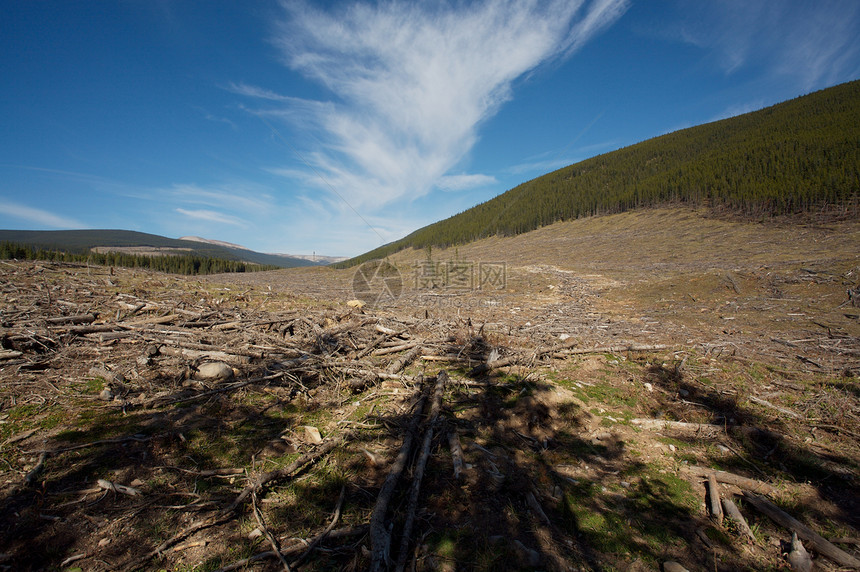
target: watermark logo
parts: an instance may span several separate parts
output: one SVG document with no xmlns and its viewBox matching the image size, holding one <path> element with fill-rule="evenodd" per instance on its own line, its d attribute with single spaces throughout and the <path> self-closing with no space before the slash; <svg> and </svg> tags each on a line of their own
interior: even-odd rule
<svg viewBox="0 0 860 572">
<path fill-rule="evenodd" d="M 399 270 L 393 265 L 384 260 L 372 260 L 359 265 L 353 277 L 353 296 L 372 307 L 396 301 L 401 295 L 403 290 L 403 281 Z"/>
<path fill-rule="evenodd" d="M 443 262 L 427 260 L 415 263 L 414 282 L 415 290 L 431 290 L 436 289 L 454 291 L 485 290 L 502 290 L 506 288 L 506 264 L 502 262 L 495 262 L 449 261 Z"/>
</svg>

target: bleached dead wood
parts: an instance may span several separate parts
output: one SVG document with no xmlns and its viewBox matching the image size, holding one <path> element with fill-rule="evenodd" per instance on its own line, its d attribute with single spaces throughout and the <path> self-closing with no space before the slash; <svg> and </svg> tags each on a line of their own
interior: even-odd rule
<svg viewBox="0 0 860 572">
<path fill-rule="evenodd" d="M 823 555 L 843 566 L 855 569 L 860 569 L 860 560 L 837 547 L 796 519 L 788 514 L 766 499 L 745 490 L 744 499 L 761 512 L 778 524 L 796 533 L 802 539 L 809 542 L 819 554 Z"/>
<path fill-rule="evenodd" d="M 600 353 L 606 353 L 615 354 L 629 352 L 659 351 L 668 349 L 668 346 L 660 344 L 645 345 L 639 344 L 633 344 L 625 346 L 602 346 L 591 348 L 577 348 L 564 351 L 563 353 L 570 355 L 582 355 Z"/>
<path fill-rule="evenodd" d="M 638 418 L 631 420 L 631 424 L 638 427 L 649 430 L 657 430 L 670 429 L 678 431 L 710 434 L 721 433 L 725 431 L 725 427 L 721 425 L 683 422 L 666 420 Z"/>
<path fill-rule="evenodd" d="M 380 348 L 373 351 L 372 354 L 377 356 L 386 355 L 390 354 L 395 353 L 416 347 L 421 342 L 413 341 L 412 342 L 404 343 L 389 347 Z"/>
<path fill-rule="evenodd" d="M 178 357 L 182 357 L 193 360 L 206 358 L 216 360 L 220 360 L 234 364 L 243 365 L 250 363 L 250 359 L 248 356 L 232 354 L 219 350 L 214 349 L 205 351 L 164 346 L 158 349 L 160 354 Z"/>
<path fill-rule="evenodd" d="M 746 520 L 734 502 L 728 497 L 722 497 L 722 503 L 725 515 L 736 523 L 741 532 L 747 536 L 751 540 L 755 543 L 755 537 Z"/>
<path fill-rule="evenodd" d="M 160 324 L 158 325 L 170 324 L 180 319 L 179 315 L 175 313 L 162 316 L 155 316 L 137 319 L 137 320 L 121 322 L 119 325 L 130 328 L 134 328 L 145 325 L 151 325 Z"/>
<path fill-rule="evenodd" d="M 123 485 L 102 479 L 98 479 L 97 482 L 98 486 L 102 489 L 132 496 L 137 496 L 141 494 L 141 491 L 133 487 Z"/>
<path fill-rule="evenodd" d="M 721 525 L 723 520 L 723 514 L 718 483 L 716 477 L 713 472 L 708 475 L 708 504 L 712 520 L 713 518 L 718 525 Z"/>
<path fill-rule="evenodd" d="M 776 491 L 772 486 L 764 482 L 723 471 L 708 469 L 703 467 L 691 466 L 688 468 L 695 474 L 702 476 L 713 474 L 718 482 L 734 485 L 747 490 L 768 495 L 771 495 Z"/>
<path fill-rule="evenodd" d="M 784 415 L 786 415 L 795 419 L 800 419 L 800 415 L 788 409 L 775 405 L 768 401 L 764 399 L 759 398 L 755 396 L 749 396 L 750 401 L 759 405 L 773 409 Z"/>
</svg>

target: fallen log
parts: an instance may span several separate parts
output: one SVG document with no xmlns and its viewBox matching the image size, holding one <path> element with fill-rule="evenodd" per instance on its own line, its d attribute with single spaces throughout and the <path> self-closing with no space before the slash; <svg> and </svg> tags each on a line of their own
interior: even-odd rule
<svg viewBox="0 0 860 572">
<path fill-rule="evenodd" d="M 387 568 L 391 539 L 390 532 L 386 526 L 385 519 L 388 507 L 399 479 L 405 468 L 412 449 L 412 444 L 415 438 L 426 398 L 421 395 L 417 400 L 414 413 L 399 452 L 384 482 L 371 515 L 370 528 L 371 554 L 371 561 L 370 568 L 371 572 L 379 572 Z M 420 395 L 420 389 L 416 393 Z"/>
<path fill-rule="evenodd" d="M 725 431 L 725 426 L 713 424 L 693 423 L 655 419 L 649 419 L 637 418 L 631 420 L 631 424 L 644 429 L 653 430 L 669 429 L 687 432 L 708 433 L 721 433 Z"/>
<path fill-rule="evenodd" d="M 83 314 L 66 316 L 47 318 L 45 320 L 48 325 L 77 324 L 89 324 L 95 321 L 97 317 L 93 314 L 89 313 L 87 314 Z"/>
<path fill-rule="evenodd" d="M 719 486 L 716 477 L 713 472 L 708 475 L 708 503 L 711 515 L 717 524 L 721 525 L 723 521 L 723 514 L 719 490 Z"/>
<path fill-rule="evenodd" d="M 408 366 L 422 350 L 421 344 L 419 344 L 404 355 L 393 362 L 388 368 L 387 372 L 390 374 L 397 374 Z"/>
<path fill-rule="evenodd" d="M 713 474 L 718 482 L 737 486 L 743 489 L 762 494 L 771 495 L 776 491 L 771 485 L 764 482 L 723 471 L 708 469 L 703 467 L 691 466 L 688 468 L 695 474 L 702 476 Z"/>
<path fill-rule="evenodd" d="M 437 421 L 448 376 L 444 369 L 437 373 L 433 399 L 424 439 L 418 460 L 415 469 L 407 507 L 407 514 L 402 533 L 398 558 L 395 570 L 401 572 L 405 569 L 409 543 L 417 507 L 421 483 L 426 465 L 430 455 L 430 449 L 434 431 L 434 426 Z"/>
<path fill-rule="evenodd" d="M 591 348 L 577 348 L 564 351 L 567 355 L 582 355 L 600 353 L 609 353 L 614 354 L 628 352 L 658 351 L 668 349 L 668 346 L 660 344 L 648 345 L 633 344 L 626 346 L 602 346 Z"/>
<path fill-rule="evenodd" d="M 796 519 L 788 514 L 766 499 L 744 490 L 744 499 L 761 512 L 778 524 L 796 533 L 800 538 L 809 542 L 819 554 L 823 555 L 843 566 L 860 570 L 860 560 L 837 547 Z"/>
<path fill-rule="evenodd" d="M 378 356 L 382 355 L 386 355 L 399 352 L 405 350 L 411 349 L 419 345 L 419 342 L 413 341 L 412 342 L 402 343 L 394 346 L 388 347 L 384 347 L 374 350 L 371 354 Z"/>
</svg>

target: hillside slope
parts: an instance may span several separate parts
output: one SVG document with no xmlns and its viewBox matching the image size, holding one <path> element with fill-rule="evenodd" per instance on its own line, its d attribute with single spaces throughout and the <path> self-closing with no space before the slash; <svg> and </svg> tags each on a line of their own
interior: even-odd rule
<svg viewBox="0 0 860 572">
<path fill-rule="evenodd" d="M 102 252 L 143 247 L 160 250 L 152 254 L 166 254 L 175 253 L 281 267 L 312 266 L 314 262 L 299 258 L 261 253 L 237 247 L 192 240 L 172 239 L 158 235 L 126 230 L 72 230 L 48 231 L 0 230 L 0 242 L 11 242 L 45 249 L 81 253 L 96 249 Z"/>
<path fill-rule="evenodd" d="M 388 255 L 408 247 L 447 246 L 496 235 L 509 237 L 559 221 L 670 203 L 703 206 L 755 217 L 798 214 L 823 208 L 856 214 L 860 192 L 860 80 L 823 90 L 747 114 L 671 133 L 571 165 L 523 184 L 462 213 L 415 231 L 406 237 L 343 263 L 347 266 Z"/>
</svg>

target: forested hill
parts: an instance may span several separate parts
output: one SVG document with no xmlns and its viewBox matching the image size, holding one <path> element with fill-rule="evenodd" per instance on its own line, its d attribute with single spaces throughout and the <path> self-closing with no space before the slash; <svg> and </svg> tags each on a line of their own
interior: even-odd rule
<svg viewBox="0 0 860 572">
<path fill-rule="evenodd" d="M 488 201 L 449 218 L 420 229 L 402 239 L 340 264 L 347 266 L 388 255 L 408 247 L 445 246 L 460 244 L 493 235 L 517 235 L 557 221 L 672 203 L 710 207 L 758 217 L 801 213 L 820 208 L 857 210 L 860 197 L 860 79 L 791 100 L 761 110 L 664 135 L 571 165 L 520 185 Z"/>
<path fill-rule="evenodd" d="M 129 252 L 129 249 L 142 249 L 151 248 L 150 256 L 161 254 L 194 256 L 199 258 L 248 263 L 265 266 L 289 267 L 315 265 L 315 263 L 301 258 L 269 254 L 204 242 L 169 238 L 153 234 L 124 230 L 91 230 L 30 231 L 26 230 L 0 230 L 0 242 L 14 243 L 40 249 L 78 254 L 84 254 L 94 249 L 99 249 L 103 252 Z"/>
</svg>

